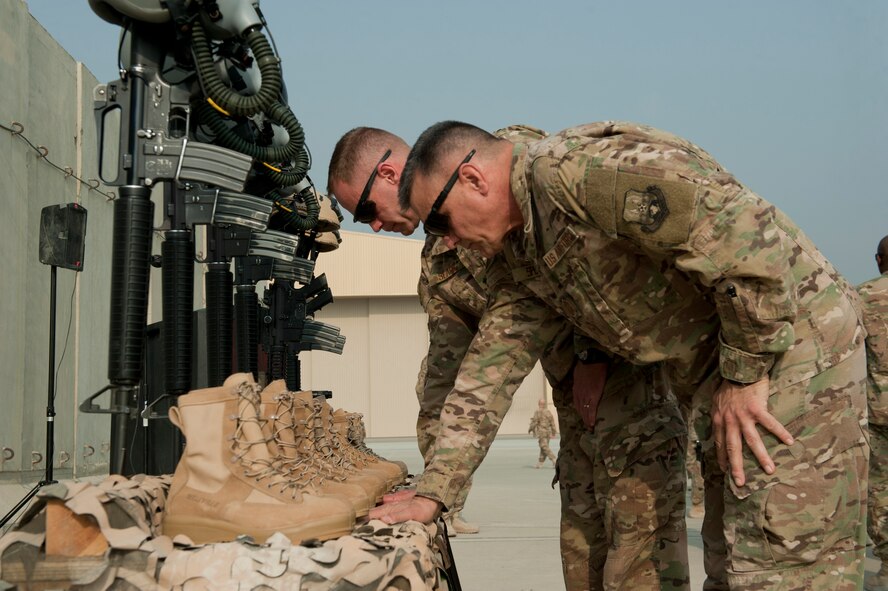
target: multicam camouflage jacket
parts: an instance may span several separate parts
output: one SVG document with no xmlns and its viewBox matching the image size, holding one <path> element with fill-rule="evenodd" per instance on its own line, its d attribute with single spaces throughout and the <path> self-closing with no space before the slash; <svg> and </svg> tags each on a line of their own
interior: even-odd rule
<svg viewBox="0 0 888 591">
<path fill-rule="evenodd" d="M 417 487 L 418 493 L 440 501 L 449 507 L 483 458 L 511 403 L 514 393 L 539 359 L 550 382 L 557 385 L 573 367 L 574 329 L 525 290 L 525 299 L 512 301 L 491 311 L 488 307 L 487 259 L 472 251 L 448 247 L 443 240 L 429 236 L 423 250 L 418 293 L 429 318 L 430 347 L 425 362 L 425 378 L 417 384 L 419 398 L 426 407 L 419 410 L 434 419 L 439 415 L 451 417 L 450 426 L 432 442 L 420 442 L 421 447 L 434 444 L 429 463 Z M 511 126 L 495 133 L 499 136 L 513 141 L 544 138 L 545 132 L 525 126 Z M 464 358 L 472 359 L 468 367 L 464 367 L 463 382 L 456 382 Z M 458 395 L 448 397 L 452 390 Z"/>
<path fill-rule="evenodd" d="M 573 331 L 562 318 L 541 303 L 535 296 L 516 286 L 501 286 L 502 292 L 514 287 L 514 296 L 501 301 L 499 297 L 489 303 L 477 324 L 477 330 L 463 356 L 468 362 L 457 366 L 451 390 L 446 396 L 440 416 L 441 426 L 434 442 L 431 458 L 417 484 L 417 494 L 440 501 L 446 508 L 452 506 L 474 471 L 482 461 L 511 403 L 518 386 L 542 356 L 552 354 L 566 375 L 573 361 Z M 427 373 L 431 374 L 435 362 L 430 356 Z"/>
<path fill-rule="evenodd" d="M 862 284 L 857 288 L 862 300 L 864 324 L 868 334 L 866 339 L 868 378 L 869 421 L 873 424 L 888 426 L 888 272 Z"/>
<path fill-rule="evenodd" d="M 526 223 L 506 238 L 503 258 L 518 283 L 526 283 L 547 303 L 610 351 L 639 364 L 668 360 L 674 384 L 694 384 L 716 364 L 722 377 L 748 384 L 769 376 L 772 392 L 814 375 L 848 358 L 864 342 L 855 292 L 806 237 L 781 211 L 749 190 L 700 148 L 671 134 L 638 124 L 607 122 L 574 127 L 542 140 L 514 146 L 511 186 Z"/>
<path fill-rule="evenodd" d="M 534 414 L 531 419 L 528 432 L 539 438 L 547 438 L 552 437 L 557 434 L 557 430 L 555 424 L 552 414 L 547 410 L 539 409 Z"/>
<path fill-rule="evenodd" d="M 428 235 L 421 256 L 421 274 L 418 287 L 419 299 L 429 318 L 430 345 L 425 363 L 426 369 L 425 380 L 416 385 L 432 398 L 443 399 L 452 388 L 461 363 L 478 329 L 478 323 L 487 308 L 490 285 L 487 280 L 488 260 L 477 252 L 459 247 L 451 248 L 440 238 Z M 572 358 L 563 354 L 563 343 L 555 343 L 549 350 L 544 363 L 547 375 L 554 384 L 560 381 L 572 367 Z M 495 135 L 512 141 L 540 139 L 546 137 L 546 132 L 529 126 L 515 125 L 498 130 Z M 573 339 L 583 347 L 594 347 L 594 341 L 578 334 Z M 546 312 L 541 318 L 552 315 Z"/>
</svg>

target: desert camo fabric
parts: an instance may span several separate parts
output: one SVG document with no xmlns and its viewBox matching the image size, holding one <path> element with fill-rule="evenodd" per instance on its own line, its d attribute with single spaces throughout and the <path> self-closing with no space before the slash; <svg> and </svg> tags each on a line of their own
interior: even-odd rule
<svg viewBox="0 0 888 591">
<path fill-rule="evenodd" d="M 81 579 L 71 582 L 76 588 L 100 591 L 113 588 L 196 590 L 201 589 L 235 590 L 272 589 L 307 591 L 327 591 L 331 590 L 368 591 L 395 589 L 403 591 L 435 590 L 440 588 L 439 570 L 442 561 L 433 544 L 437 526 L 410 522 L 391 526 L 377 520 L 358 525 L 350 535 L 321 543 L 308 541 L 296 546 L 283 534 L 275 534 L 264 544 L 254 544 L 249 539 L 195 546 L 184 535 L 171 539 L 160 534 L 161 517 L 171 478 L 138 475 L 129 479 L 115 475 L 96 485 L 67 481 L 44 488 L 23 518 L 19 528 L 0 538 L 0 589 L 13 588 L 11 583 L 4 582 L 3 566 L 20 560 L 31 570 L 41 558 L 40 548 L 45 540 L 45 502 L 52 498 L 61 499 L 75 514 L 93 517 L 110 546 L 102 562 Z"/>
</svg>

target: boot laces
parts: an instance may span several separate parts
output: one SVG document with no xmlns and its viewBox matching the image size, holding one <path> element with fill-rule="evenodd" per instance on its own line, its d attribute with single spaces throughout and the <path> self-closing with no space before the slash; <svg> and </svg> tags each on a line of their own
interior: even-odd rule
<svg viewBox="0 0 888 591">
<path fill-rule="evenodd" d="M 358 469 L 353 460 L 342 448 L 337 437 L 332 428 L 332 418 L 328 421 L 324 420 L 322 403 L 318 400 L 313 400 L 310 418 L 316 449 L 323 457 L 335 466 L 349 471 Z"/>
<path fill-rule="evenodd" d="M 292 498 L 297 498 L 301 493 L 302 485 L 288 478 L 279 468 L 277 458 L 250 458 L 246 457 L 254 445 L 264 445 L 267 454 L 269 438 L 261 437 L 257 439 L 249 439 L 245 432 L 248 425 L 252 424 L 256 426 L 256 432 L 263 433 L 262 427 L 268 422 L 259 415 L 259 386 L 254 384 L 244 383 L 237 386 L 238 401 L 246 401 L 252 409 L 251 416 L 245 416 L 240 412 L 234 417 L 236 424 L 235 431 L 231 439 L 232 462 L 242 464 L 244 476 L 259 482 L 268 480 L 266 487 L 270 489 L 280 488 L 281 492 L 290 490 Z"/>
</svg>

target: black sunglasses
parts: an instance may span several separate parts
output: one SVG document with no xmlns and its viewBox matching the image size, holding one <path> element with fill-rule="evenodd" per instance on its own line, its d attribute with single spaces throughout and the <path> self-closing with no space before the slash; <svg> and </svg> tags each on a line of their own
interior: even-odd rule
<svg viewBox="0 0 888 591">
<path fill-rule="evenodd" d="M 463 164 L 468 163 L 476 152 L 473 148 L 457 167 L 434 202 L 430 211 L 426 219 L 423 223 L 423 227 L 426 233 L 432 235 L 442 237 L 448 235 L 450 228 L 449 215 L 440 213 L 439 210 L 455 184 L 459 176 L 459 172 Z"/>
<path fill-rule="evenodd" d="M 367 181 L 355 208 L 354 217 L 354 222 L 369 223 L 375 219 L 377 211 L 375 202 L 368 199 L 370 194 L 373 183 L 377 175 L 379 165 L 382 164 L 393 152 L 389 149 L 384 154 L 374 168 Z"/>
</svg>

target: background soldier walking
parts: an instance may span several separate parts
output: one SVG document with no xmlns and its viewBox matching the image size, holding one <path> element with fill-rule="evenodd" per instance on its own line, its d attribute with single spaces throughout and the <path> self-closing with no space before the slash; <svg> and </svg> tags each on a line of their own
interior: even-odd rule
<svg viewBox="0 0 888 591">
<path fill-rule="evenodd" d="M 556 463 L 556 458 L 549 446 L 549 440 L 557 434 L 557 430 L 554 419 L 550 411 L 547 410 L 547 405 L 545 400 L 541 399 L 539 402 L 539 407 L 532 417 L 530 423 L 528 433 L 533 434 L 537 438 L 540 449 L 539 457 L 535 468 L 542 468 L 547 457 L 555 467 Z"/>
</svg>

